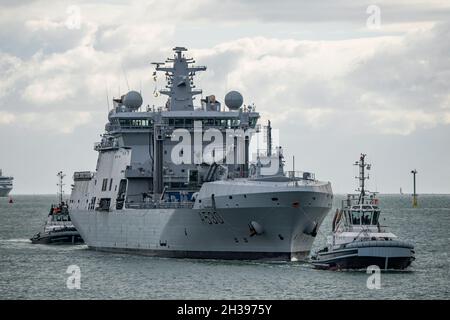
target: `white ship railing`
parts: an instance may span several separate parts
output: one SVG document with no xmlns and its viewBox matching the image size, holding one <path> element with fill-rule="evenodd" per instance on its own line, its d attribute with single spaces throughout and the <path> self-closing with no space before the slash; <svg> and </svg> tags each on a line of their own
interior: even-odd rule
<svg viewBox="0 0 450 320">
<path fill-rule="evenodd" d="M 190 209 L 194 206 L 194 202 L 162 202 L 158 203 L 146 202 L 143 202 L 139 203 L 126 203 L 125 207 L 129 209 L 176 209 L 183 208 Z"/>
<path fill-rule="evenodd" d="M 348 194 L 346 199 L 342 200 L 342 208 L 356 206 L 363 205 L 367 205 L 371 206 L 375 205 L 379 205 L 379 200 L 376 195 L 376 193 L 371 193 L 367 192 L 366 196 L 360 199 L 360 195 L 358 194 Z"/>
<path fill-rule="evenodd" d="M 112 148 L 116 148 L 119 146 L 117 140 L 106 140 L 108 141 L 103 141 L 94 143 L 94 150 L 98 151 L 99 150 Z"/>
<path fill-rule="evenodd" d="M 315 174 L 310 172 L 298 171 L 287 171 L 286 174 L 287 177 L 293 180 L 299 179 L 304 180 L 309 180 L 314 181 L 315 179 Z"/>
</svg>

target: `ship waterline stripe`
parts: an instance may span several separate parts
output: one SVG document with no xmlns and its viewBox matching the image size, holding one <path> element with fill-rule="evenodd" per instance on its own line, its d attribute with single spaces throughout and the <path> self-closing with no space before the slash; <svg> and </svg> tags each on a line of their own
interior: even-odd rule
<svg viewBox="0 0 450 320">
<path fill-rule="evenodd" d="M 135 254 L 154 257 L 177 258 L 206 259 L 240 260 L 262 260 L 285 261 L 289 261 L 293 258 L 300 260 L 305 260 L 309 254 L 309 251 L 289 252 L 268 252 L 246 251 L 199 251 L 177 250 L 162 250 L 148 249 L 126 248 L 101 247 L 89 246 L 90 249 L 98 251 L 131 254 Z"/>
</svg>

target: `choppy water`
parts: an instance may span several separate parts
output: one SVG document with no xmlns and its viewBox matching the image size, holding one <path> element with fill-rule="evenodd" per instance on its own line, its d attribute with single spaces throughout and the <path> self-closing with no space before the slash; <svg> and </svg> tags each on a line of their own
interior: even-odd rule
<svg viewBox="0 0 450 320">
<path fill-rule="evenodd" d="M 15 204 L 9 204 L 6 198 L 0 198 L 0 299 L 298 299 L 450 299 L 450 271 L 449 262 L 450 226 L 450 195 L 420 195 L 420 208 L 412 209 L 410 196 L 385 195 L 380 197 L 386 222 L 401 239 L 413 241 L 416 247 L 416 260 L 408 272 L 382 273 L 380 290 L 368 290 L 366 284 L 368 275 L 363 272 L 338 272 L 315 270 L 310 265 L 290 262 L 278 263 L 215 261 L 155 258 L 132 255 L 103 253 L 91 251 L 85 246 L 61 246 L 33 245 L 28 239 L 43 226 L 50 203 L 55 200 L 53 196 L 14 196 Z M 71 290 L 66 287 L 68 265 L 78 265 L 81 270 L 81 290 Z M 313 249 L 323 246 L 330 231 L 332 213 L 329 214 L 321 228 Z M 335 196 L 335 206 L 343 197 Z"/>
</svg>

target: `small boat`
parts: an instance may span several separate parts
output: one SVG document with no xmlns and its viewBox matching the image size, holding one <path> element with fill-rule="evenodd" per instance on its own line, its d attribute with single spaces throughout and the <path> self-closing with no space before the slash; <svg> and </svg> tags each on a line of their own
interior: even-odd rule
<svg viewBox="0 0 450 320">
<path fill-rule="evenodd" d="M 69 214 L 67 205 L 63 202 L 62 202 L 57 206 L 52 205 L 43 232 L 39 232 L 30 239 L 34 244 L 80 244 L 84 242 L 82 238 L 79 233 L 73 225 Z"/>
<path fill-rule="evenodd" d="M 62 187 L 63 185 L 62 180 L 64 176 L 61 171 L 57 174 L 61 182 L 57 185 L 60 186 L 60 200 L 58 205 L 51 205 L 50 211 L 43 231 L 36 234 L 30 239 L 32 243 L 37 244 L 80 244 L 84 243 L 82 238 L 72 223 L 69 213 L 68 206 L 62 199 Z"/>
<path fill-rule="evenodd" d="M 342 270 L 349 269 L 363 269 L 374 265 L 383 270 L 396 269 L 406 269 L 415 260 L 413 243 L 398 240 L 396 236 L 380 225 L 380 217 L 381 211 L 376 193 L 365 190 L 365 180 L 369 178 L 365 176 L 365 169 L 370 170 L 370 165 L 365 163 L 366 154 L 362 154 L 359 161 L 354 164 L 359 166 L 359 178 L 360 183 L 359 194 L 350 194 L 343 200 L 341 210 L 337 209 L 332 222 L 332 236 L 328 237 L 327 246 L 311 256 L 311 263 L 318 269 Z"/>
</svg>

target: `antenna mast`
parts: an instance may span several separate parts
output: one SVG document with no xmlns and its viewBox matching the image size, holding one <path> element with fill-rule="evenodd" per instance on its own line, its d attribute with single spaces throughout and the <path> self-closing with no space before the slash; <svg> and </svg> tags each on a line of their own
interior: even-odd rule
<svg viewBox="0 0 450 320">
<path fill-rule="evenodd" d="M 415 209 L 418 205 L 417 201 L 416 184 L 416 174 L 419 172 L 415 169 L 410 172 L 413 174 L 413 206 Z"/>
<path fill-rule="evenodd" d="M 369 175 L 365 176 L 365 169 L 370 170 L 371 166 L 370 164 L 366 164 L 365 161 L 366 154 L 361 154 L 360 159 L 360 160 L 355 162 L 355 163 L 359 168 L 359 176 L 354 178 L 359 179 L 359 187 L 356 191 L 360 191 L 359 201 L 360 205 L 363 201 L 366 194 L 365 183 L 365 179 L 369 179 Z"/>
<path fill-rule="evenodd" d="M 107 102 L 108 112 L 109 114 L 110 109 L 109 100 L 109 96 L 108 85 L 106 82 L 106 98 Z"/>
<path fill-rule="evenodd" d="M 60 205 L 63 201 L 63 188 L 64 184 L 63 183 L 63 179 L 65 176 L 61 170 L 57 175 L 59 179 L 59 181 L 57 185 L 59 188 L 59 195 Z"/>
<path fill-rule="evenodd" d="M 266 139 L 267 141 L 267 155 L 269 158 L 272 154 L 272 129 L 270 120 L 268 120 L 268 124 L 266 128 L 267 132 L 266 130 L 267 137 Z"/>
</svg>

